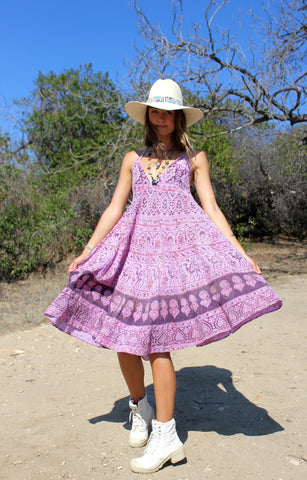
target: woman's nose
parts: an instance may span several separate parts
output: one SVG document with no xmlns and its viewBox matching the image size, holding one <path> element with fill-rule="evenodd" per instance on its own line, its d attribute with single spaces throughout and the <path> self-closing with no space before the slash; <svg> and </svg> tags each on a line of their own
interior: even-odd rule
<svg viewBox="0 0 307 480">
<path fill-rule="evenodd" d="M 160 111 L 158 115 L 159 120 L 164 120 L 166 115 L 166 113 L 162 111 Z"/>
</svg>

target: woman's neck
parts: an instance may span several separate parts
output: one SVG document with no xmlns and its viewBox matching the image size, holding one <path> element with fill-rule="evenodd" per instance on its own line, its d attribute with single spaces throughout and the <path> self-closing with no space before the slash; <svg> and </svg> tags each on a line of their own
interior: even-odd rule
<svg viewBox="0 0 307 480">
<path fill-rule="evenodd" d="M 162 139 L 160 140 L 159 145 L 166 151 L 171 149 L 174 148 L 174 144 L 171 138 L 169 138 L 164 140 Z"/>
<path fill-rule="evenodd" d="M 157 145 L 154 145 L 148 148 L 148 156 L 155 158 L 159 160 L 171 160 L 176 159 L 178 155 L 182 153 L 182 152 L 178 150 L 173 143 L 170 143 L 170 145 L 166 145 L 162 142 Z"/>
</svg>

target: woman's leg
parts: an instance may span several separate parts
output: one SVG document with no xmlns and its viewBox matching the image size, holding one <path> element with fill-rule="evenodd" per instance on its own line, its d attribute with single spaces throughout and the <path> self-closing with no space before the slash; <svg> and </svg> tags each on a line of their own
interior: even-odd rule
<svg viewBox="0 0 307 480">
<path fill-rule="evenodd" d="M 152 407 L 149 403 L 145 394 L 144 375 L 144 369 L 141 357 L 121 352 L 118 356 L 121 369 L 129 390 L 131 398 L 129 402 L 129 406 L 131 409 L 132 426 L 129 437 L 129 445 L 132 447 L 141 447 L 147 443 L 148 435 L 148 428 L 154 417 L 154 411 Z"/>
<path fill-rule="evenodd" d="M 157 413 L 157 420 L 152 420 L 152 435 L 143 456 L 131 460 L 130 466 L 132 471 L 140 473 L 153 473 L 160 469 L 169 459 L 173 464 L 182 461 L 185 457 L 185 453 L 184 446 L 177 435 L 175 419 L 173 418 L 176 388 L 176 377 L 172 361 L 169 353 L 148 354 L 151 363 L 153 375 Z"/>
<path fill-rule="evenodd" d="M 145 397 L 144 372 L 144 368 L 143 363 L 141 357 L 123 352 L 119 352 L 118 356 L 120 367 L 128 387 L 132 401 L 137 404 L 139 400 Z"/>
<path fill-rule="evenodd" d="M 152 369 L 156 404 L 156 412 L 157 420 L 164 423 L 170 421 L 173 417 L 174 413 L 174 409 L 176 389 L 176 377 L 174 368 L 170 353 L 148 354 Z"/>
</svg>

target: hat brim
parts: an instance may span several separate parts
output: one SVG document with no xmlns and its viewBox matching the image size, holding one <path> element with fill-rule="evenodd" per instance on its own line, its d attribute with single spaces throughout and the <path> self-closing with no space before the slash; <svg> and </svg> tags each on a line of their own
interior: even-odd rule
<svg viewBox="0 0 307 480">
<path fill-rule="evenodd" d="M 173 110 L 181 110 L 185 113 L 187 127 L 191 126 L 202 118 L 204 114 L 201 110 L 197 108 L 184 106 L 175 104 L 156 102 L 145 102 L 131 101 L 126 104 L 125 109 L 127 114 L 132 118 L 138 122 L 144 125 L 146 116 L 146 110 L 148 106 L 154 108 L 172 111 Z"/>
</svg>

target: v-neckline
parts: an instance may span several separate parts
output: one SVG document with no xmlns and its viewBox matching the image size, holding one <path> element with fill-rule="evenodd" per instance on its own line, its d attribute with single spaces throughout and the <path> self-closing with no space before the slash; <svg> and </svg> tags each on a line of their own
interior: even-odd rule
<svg viewBox="0 0 307 480">
<path fill-rule="evenodd" d="M 157 184 L 155 185 L 152 182 L 153 179 L 149 177 L 148 176 L 145 171 L 141 161 L 144 156 L 144 155 L 139 156 L 138 158 L 140 165 L 142 171 L 145 176 L 150 184 L 151 185 L 155 186 L 159 183 L 161 179 L 169 168 L 180 159 L 183 157 L 184 153 L 180 153 L 182 154 L 174 160 L 172 162 L 162 173 L 159 177 Z"/>
</svg>

